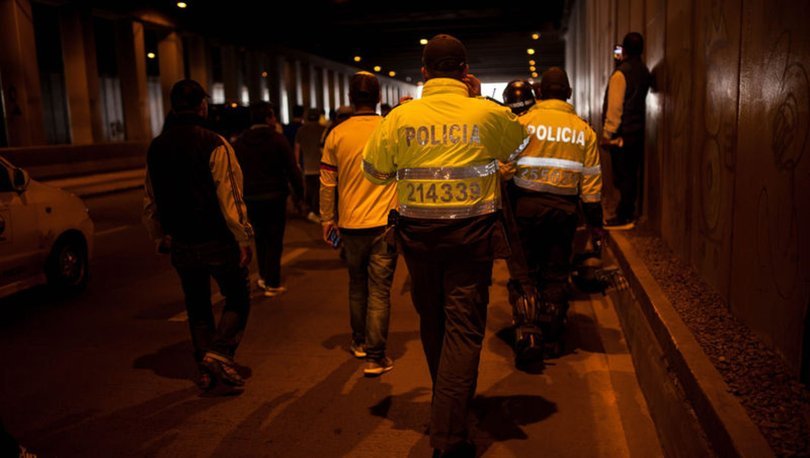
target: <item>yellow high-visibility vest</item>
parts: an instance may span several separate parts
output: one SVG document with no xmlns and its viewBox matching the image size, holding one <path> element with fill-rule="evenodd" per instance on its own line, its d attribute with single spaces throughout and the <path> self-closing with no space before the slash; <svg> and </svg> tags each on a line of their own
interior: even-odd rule
<svg viewBox="0 0 810 458">
<path fill-rule="evenodd" d="M 583 202 L 600 202 L 602 181 L 596 134 L 585 121 L 577 116 L 572 105 L 561 100 L 549 99 L 540 102 L 519 118 L 520 122 L 526 127 L 530 137 L 530 141 L 517 161 L 516 173 L 513 179 L 516 185 L 524 189 L 561 195 L 579 195 Z"/>
<path fill-rule="evenodd" d="M 366 176 L 372 182 L 383 184 L 396 179 L 400 212 L 403 216 L 432 219 L 450 219 L 472 217 L 495 212 L 500 206 L 500 188 L 498 182 L 498 160 L 504 161 L 521 146 L 526 138 L 526 131 L 508 108 L 482 98 L 469 97 L 467 86 L 458 80 L 446 78 L 437 78 L 428 80 L 423 89 L 422 98 L 402 105 L 390 112 L 372 135 L 365 148 L 363 165 Z"/>
</svg>

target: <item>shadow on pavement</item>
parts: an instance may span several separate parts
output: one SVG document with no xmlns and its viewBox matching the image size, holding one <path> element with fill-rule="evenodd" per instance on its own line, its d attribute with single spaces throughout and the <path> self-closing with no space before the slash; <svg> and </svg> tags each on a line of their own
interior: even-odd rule
<svg viewBox="0 0 810 458">
<path fill-rule="evenodd" d="M 198 374 L 196 365 L 193 355 L 193 348 L 190 340 L 185 340 L 162 348 L 155 352 L 141 356 L 134 360 L 133 365 L 133 369 L 143 369 L 152 370 L 157 376 L 165 378 L 187 380 L 195 381 Z M 249 367 L 237 365 L 236 369 L 243 378 L 250 378 L 252 371 Z"/>
</svg>

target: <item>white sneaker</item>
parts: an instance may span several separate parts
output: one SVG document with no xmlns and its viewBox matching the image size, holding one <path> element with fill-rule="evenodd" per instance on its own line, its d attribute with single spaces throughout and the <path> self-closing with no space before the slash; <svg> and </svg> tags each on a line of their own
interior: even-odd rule
<svg viewBox="0 0 810 458">
<path fill-rule="evenodd" d="M 273 297 L 282 294 L 287 291 L 286 287 L 282 285 L 281 285 L 277 287 L 271 287 L 267 286 L 264 290 L 265 290 L 264 295 L 268 297 Z"/>
<path fill-rule="evenodd" d="M 320 224 L 321 222 L 321 220 L 319 216 L 313 212 L 309 212 L 307 216 L 307 219 L 312 222 L 315 223 Z"/>
<path fill-rule="evenodd" d="M 377 376 L 392 370 L 394 365 L 390 357 L 385 356 L 378 359 L 368 359 L 363 371 L 366 376 Z"/>
<path fill-rule="evenodd" d="M 266 290 L 267 288 L 266 284 L 264 279 L 260 278 L 257 281 L 257 286 L 262 290 Z"/>
</svg>

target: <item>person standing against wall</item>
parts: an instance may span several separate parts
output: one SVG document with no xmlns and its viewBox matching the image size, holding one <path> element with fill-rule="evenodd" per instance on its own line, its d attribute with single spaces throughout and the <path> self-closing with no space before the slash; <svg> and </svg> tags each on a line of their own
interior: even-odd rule
<svg viewBox="0 0 810 458">
<path fill-rule="evenodd" d="M 630 32 L 624 37 L 622 45 L 622 60 L 610 78 L 606 92 L 603 110 L 604 119 L 601 143 L 610 153 L 613 182 L 620 194 L 620 199 L 614 216 L 605 222 L 605 228 L 611 230 L 625 230 L 634 228 L 636 219 L 636 203 L 639 193 L 641 169 L 643 162 L 646 107 L 646 98 L 650 84 L 650 72 L 641 58 L 644 47 L 643 36 L 636 32 Z"/>
<path fill-rule="evenodd" d="M 420 334 L 433 384 L 430 427 L 430 440 L 435 456 L 475 457 L 475 450 L 468 437 L 467 416 L 470 402 L 475 392 L 482 341 L 484 337 L 493 259 L 507 255 L 504 233 L 499 214 L 500 194 L 498 161 L 505 161 L 524 141 L 527 132 L 508 108 L 480 97 L 480 82 L 468 72 L 466 48 L 458 39 L 448 35 L 436 35 L 423 49 L 423 75 L 426 81 L 421 99 L 407 102 L 392 110 L 372 135 L 364 152 L 363 166 L 366 177 L 374 183 L 387 184 L 396 179 L 400 212 L 396 238 L 412 278 L 412 300 L 420 318 Z"/>
<path fill-rule="evenodd" d="M 395 249 L 389 245 L 383 237 L 389 211 L 396 207 L 396 187 L 394 183 L 382 186 L 374 184 L 364 178 L 362 168 L 362 153 L 368 139 L 382 119 L 375 111 L 380 97 L 379 81 L 372 73 L 360 72 L 351 77 L 349 96 L 354 109 L 354 114 L 333 128 L 326 139 L 321 165 L 321 214 L 324 240 L 330 244 L 329 235 L 338 230 L 342 240 L 349 276 L 349 302 L 352 339 L 350 350 L 356 358 L 366 358 L 365 375 L 370 376 L 380 375 L 393 369 L 393 361 L 385 354 L 390 312 L 390 291 L 397 260 Z M 336 191 L 340 202 L 335 203 Z"/>
<path fill-rule="evenodd" d="M 275 296 L 287 291 L 281 280 L 281 259 L 286 221 L 287 200 L 291 186 L 296 199 L 303 195 L 303 184 L 300 170 L 296 162 L 291 148 L 283 135 L 276 131 L 277 120 L 272 105 L 267 102 L 258 102 L 250 106 L 252 126 L 239 136 L 233 146 L 240 165 L 244 173 L 244 192 L 248 213 L 255 231 L 256 254 L 260 277 L 257 283 L 266 296 Z"/>
</svg>

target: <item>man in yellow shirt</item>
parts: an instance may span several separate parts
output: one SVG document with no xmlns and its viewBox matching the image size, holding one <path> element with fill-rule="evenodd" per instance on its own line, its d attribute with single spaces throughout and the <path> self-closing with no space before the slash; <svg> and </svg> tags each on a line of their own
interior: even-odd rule
<svg viewBox="0 0 810 458">
<path fill-rule="evenodd" d="M 390 291 L 396 264 L 397 253 L 383 238 L 389 211 L 396 207 L 396 186 L 392 183 L 381 187 L 364 179 L 362 168 L 362 153 L 368 139 L 382 119 L 375 110 L 380 98 L 380 87 L 377 78 L 369 72 L 360 72 L 351 77 L 349 97 L 354 109 L 354 114 L 334 128 L 326 137 L 320 169 L 320 208 L 324 240 L 330 244 L 330 234 L 337 230 L 342 240 L 350 277 L 349 299 L 352 334 L 351 352 L 358 358 L 366 357 L 365 376 L 380 375 L 391 370 L 394 362 L 385 353 L 390 313 Z M 337 216 L 335 212 L 335 190 L 339 196 Z"/>
<path fill-rule="evenodd" d="M 518 119 L 528 130 L 531 140 L 517 162 L 517 168 L 510 191 L 514 191 L 514 212 L 531 276 L 539 287 L 543 300 L 541 315 L 543 338 L 552 354 L 559 352 L 558 344 L 563 328 L 568 305 L 568 281 L 573 239 L 579 217 L 578 210 L 580 202 L 588 224 L 593 228 L 602 228 L 601 186 L 602 182 L 596 135 L 586 122 L 577 116 L 573 106 L 565 101 L 571 96 L 571 89 L 566 72 L 556 66 L 544 72 L 540 85 L 541 100 Z"/>
<path fill-rule="evenodd" d="M 497 160 L 505 161 L 525 141 L 525 130 L 508 108 L 476 96 L 480 95 L 480 82 L 468 73 L 465 47 L 459 40 L 447 35 L 437 35 L 424 47 L 422 73 L 426 80 L 421 99 L 407 102 L 392 110 L 375 131 L 365 148 L 363 166 L 368 180 L 383 184 L 396 180 L 400 214 L 397 231 L 397 240 L 412 279 L 412 299 L 420 318 L 420 334 L 433 383 L 433 396 L 430 426 L 431 443 L 437 456 L 474 456 L 474 448 L 467 438 L 466 421 L 469 402 L 475 391 L 481 346 L 484 336 L 493 258 L 502 254 L 503 229 L 499 221 L 500 195 Z"/>
</svg>

